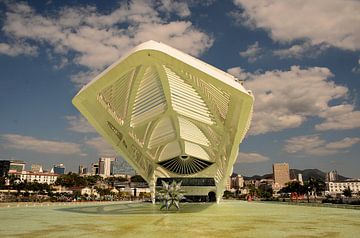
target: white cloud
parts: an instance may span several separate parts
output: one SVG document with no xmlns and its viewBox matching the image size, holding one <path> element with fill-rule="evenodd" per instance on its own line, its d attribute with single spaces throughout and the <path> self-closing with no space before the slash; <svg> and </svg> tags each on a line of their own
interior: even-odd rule
<svg viewBox="0 0 360 238">
<path fill-rule="evenodd" d="M 98 154 L 98 156 L 113 156 L 117 155 L 117 152 L 113 149 L 111 145 L 101 137 L 95 137 L 85 141 L 85 144 L 90 147 L 96 150 Z"/>
<path fill-rule="evenodd" d="M 336 84 L 329 79 L 334 76 L 328 68 L 318 67 L 314 67 L 302 69 L 298 66 L 292 66 L 289 71 L 281 71 L 277 70 L 260 73 L 250 73 L 246 72 L 239 67 L 229 69 L 228 72 L 233 74 L 240 79 L 246 79 L 245 85 L 248 89 L 252 90 L 255 96 L 255 100 L 254 113 L 250 131 L 249 133 L 253 135 L 262 134 L 279 131 L 290 128 L 295 128 L 301 126 L 309 117 L 319 117 L 324 121 L 314 127 L 318 130 L 335 130 L 356 128 L 360 127 L 360 122 L 359 111 L 345 101 L 348 96 L 348 88 Z M 331 105 L 334 99 L 338 99 L 341 103 L 337 105 Z"/>
<path fill-rule="evenodd" d="M 249 62 L 254 62 L 258 59 L 262 57 L 261 55 L 262 51 L 262 49 L 263 48 L 259 47 L 259 43 L 257 41 L 253 44 L 248 46 L 248 47 L 245 51 L 241 52 L 239 52 L 240 56 L 241 56 L 248 59 Z"/>
<path fill-rule="evenodd" d="M 290 48 L 284 49 L 273 50 L 273 54 L 280 57 L 281 58 L 298 58 L 307 57 L 314 58 L 318 56 L 325 50 L 328 48 L 328 45 L 319 45 L 315 46 L 311 44 L 309 42 L 305 42 L 302 44 L 298 44 L 292 45 Z"/>
<path fill-rule="evenodd" d="M 253 75 L 250 73 L 245 72 L 241 67 L 234 67 L 232 68 L 227 69 L 227 72 L 230 74 L 243 81 L 243 80 L 247 79 Z"/>
<path fill-rule="evenodd" d="M 86 84 L 98 75 L 102 71 L 98 70 L 89 70 L 85 71 L 80 71 L 80 72 L 75 74 L 71 76 L 70 80 L 79 88 L 84 85 Z"/>
<path fill-rule="evenodd" d="M 234 4 L 244 9 L 244 12 L 240 14 L 232 14 L 236 21 L 249 26 L 266 29 L 270 33 L 270 37 L 274 40 L 283 43 L 287 43 L 296 40 L 307 40 L 313 45 L 317 45 L 326 44 L 343 49 L 350 50 L 356 50 L 360 49 L 360 2 L 356 0 L 349 0 L 345 1 L 341 0 L 319 0 L 315 1 L 311 0 L 279 1 L 271 0 L 260 0 L 256 1 L 250 0 L 234 0 Z"/>
<path fill-rule="evenodd" d="M 351 138 L 347 137 L 339 141 L 329 142 L 322 139 L 317 135 L 309 135 L 305 136 L 300 136 L 291 138 L 287 140 L 285 145 L 284 149 L 287 153 L 292 154 L 316 156 L 323 156 L 336 154 L 341 153 L 345 153 L 347 148 L 349 148 L 356 144 L 360 142 L 360 138 L 354 137 L 356 138 Z"/>
<path fill-rule="evenodd" d="M 100 14 L 95 7 L 84 6 L 68 8 L 64 8 L 57 12 L 49 14 L 39 14 L 31 7 L 25 3 L 15 3 L 9 5 L 4 18 L 4 24 L 2 30 L 8 38 L 8 43 L 2 43 L 10 46 L 14 45 L 13 38 L 15 42 L 24 41 L 30 41 L 37 45 L 51 45 L 53 54 L 63 58 L 67 57 L 68 61 L 77 64 L 87 67 L 90 71 L 85 73 L 101 71 L 120 57 L 127 51 L 137 45 L 150 39 L 160 41 L 193 55 L 198 56 L 212 45 L 213 39 L 205 33 L 193 26 L 190 21 L 174 21 L 168 22 L 159 16 L 160 6 L 169 12 L 176 11 L 177 14 L 187 15 L 185 5 L 179 2 L 178 5 L 184 7 L 173 9 L 171 3 L 159 6 L 153 1 L 136 1 L 128 3 L 122 3 L 109 14 Z M 84 83 L 83 78 L 79 79 L 72 79 L 77 83 Z M 87 82 L 92 79 L 88 77 Z"/>
<path fill-rule="evenodd" d="M 315 129 L 319 131 L 334 130 L 342 130 L 346 129 L 359 128 L 360 126 L 360 111 L 355 111 L 354 106 L 349 104 L 345 104 L 343 105 L 339 105 L 331 107 L 330 107 L 326 110 L 320 113 L 319 116 L 325 119 L 323 122 L 315 126 Z"/>
<path fill-rule="evenodd" d="M 95 129 L 93 128 L 83 116 L 79 115 L 80 116 L 66 116 L 65 118 L 68 122 L 69 125 L 68 130 L 76 132 L 85 133 L 96 133 Z"/>
<path fill-rule="evenodd" d="M 178 1 L 174 0 L 161 0 L 160 3 L 158 10 L 170 13 L 174 12 L 175 13 L 181 17 L 187 17 L 191 15 L 187 2 Z"/>
<path fill-rule="evenodd" d="M 267 161 L 269 160 L 269 158 L 263 155 L 256 153 L 249 153 L 239 152 L 236 163 L 257 163 Z"/>
<path fill-rule="evenodd" d="M 37 53 L 38 48 L 35 46 L 30 46 L 29 44 L 25 43 L 16 42 L 12 44 L 11 45 L 6 43 L 0 43 L 0 54 L 4 54 L 10 56 L 26 55 L 33 56 L 37 56 L 38 52 Z"/>
<path fill-rule="evenodd" d="M 66 142 L 57 141 L 43 140 L 35 138 L 30 136 L 26 136 L 15 134 L 5 134 L 0 137 L 4 141 L 3 146 L 6 148 L 12 148 L 22 150 L 28 150 L 38 152 L 38 153 L 53 154 L 71 155 L 74 154 L 82 154 L 79 144 Z"/>
<path fill-rule="evenodd" d="M 326 145 L 326 148 L 331 149 L 343 149 L 351 147 L 356 144 L 360 142 L 360 138 L 351 138 L 347 137 L 342 140 L 334 142 L 331 142 Z"/>
</svg>

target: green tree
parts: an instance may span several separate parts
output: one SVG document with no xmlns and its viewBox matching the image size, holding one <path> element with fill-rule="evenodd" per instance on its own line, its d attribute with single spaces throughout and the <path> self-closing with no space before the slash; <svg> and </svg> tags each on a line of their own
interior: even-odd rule
<svg viewBox="0 0 360 238">
<path fill-rule="evenodd" d="M 302 184 L 298 181 L 293 181 L 286 183 L 286 186 L 281 189 L 280 192 L 281 193 L 294 193 L 296 192 L 297 194 L 302 195 L 306 193 L 307 191 L 305 187 L 306 186 L 300 185 Z"/>
<path fill-rule="evenodd" d="M 98 182 L 102 181 L 104 179 L 100 176 L 98 175 L 94 175 L 92 176 L 88 176 L 82 177 L 85 179 L 87 186 L 93 186 Z"/>
<path fill-rule="evenodd" d="M 105 182 L 113 187 L 114 187 L 114 183 L 119 182 L 124 182 L 128 181 L 128 179 L 123 177 L 107 177 L 109 178 L 105 178 Z"/>
<path fill-rule="evenodd" d="M 27 181 L 23 181 L 25 182 L 15 182 L 13 185 L 13 187 L 16 191 L 17 189 L 17 195 L 19 195 L 23 189 L 24 190 L 26 191 L 27 189 Z"/>
<path fill-rule="evenodd" d="M 314 196 L 314 198 L 316 201 L 317 195 L 321 194 L 321 192 L 325 191 L 325 184 L 323 181 L 316 179 L 312 177 L 310 177 L 309 180 L 304 183 L 304 187 L 305 187 L 307 193 L 306 193 L 308 201 L 309 202 L 310 202 L 309 198 L 310 194 L 313 194 Z"/>
<path fill-rule="evenodd" d="M 234 196 L 234 195 L 231 191 L 225 190 L 223 196 L 224 197 L 227 199 L 231 198 L 229 197 L 233 198 Z"/>
<path fill-rule="evenodd" d="M 72 198 L 77 200 L 77 199 L 81 197 L 81 192 L 82 191 L 77 190 L 73 191 Z"/>
<path fill-rule="evenodd" d="M 272 187 L 266 184 L 260 184 L 256 192 L 258 197 L 262 198 L 269 199 L 271 198 L 273 194 L 273 190 Z"/>
<path fill-rule="evenodd" d="M 249 190 L 248 194 L 252 196 L 256 195 L 257 193 L 257 188 L 256 190 L 255 185 L 252 184 L 248 186 L 248 192 Z"/>
<path fill-rule="evenodd" d="M 77 175 L 79 174 L 69 172 L 68 174 L 60 175 L 57 179 L 55 183 L 55 185 L 58 185 L 66 187 L 80 187 L 87 186 L 87 181 L 84 177 Z"/>
<path fill-rule="evenodd" d="M 101 197 L 103 197 L 107 195 L 111 195 L 111 190 L 107 188 L 95 187 L 95 188 Z"/>
<path fill-rule="evenodd" d="M 350 187 L 347 188 L 343 190 L 343 195 L 347 197 L 351 197 L 352 195 L 352 189 L 351 191 Z"/>
<path fill-rule="evenodd" d="M 0 177 L 0 187 L 6 186 L 5 185 L 5 177 Z"/>
</svg>

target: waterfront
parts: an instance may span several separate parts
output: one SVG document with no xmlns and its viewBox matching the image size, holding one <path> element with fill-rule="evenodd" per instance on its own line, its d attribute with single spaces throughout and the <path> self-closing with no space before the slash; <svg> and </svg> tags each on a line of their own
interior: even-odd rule
<svg viewBox="0 0 360 238">
<path fill-rule="evenodd" d="M 5 207 L 0 208 L 0 237 L 75 237 L 125 237 L 185 237 L 189 236 L 198 237 L 324 237 L 355 237 L 360 231 L 360 210 L 317 207 L 311 207 L 283 205 L 268 203 L 233 201 L 226 201 L 220 204 L 182 204 L 182 210 L 166 212 L 159 211 L 159 205 L 153 205 L 149 203 L 133 203 L 127 202 L 72 205 L 64 203 L 51 206 Z"/>
</svg>

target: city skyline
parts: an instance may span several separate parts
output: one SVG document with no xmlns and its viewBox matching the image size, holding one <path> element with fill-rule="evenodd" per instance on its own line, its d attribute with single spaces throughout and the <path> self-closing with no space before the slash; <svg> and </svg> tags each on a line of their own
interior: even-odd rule
<svg viewBox="0 0 360 238">
<path fill-rule="evenodd" d="M 271 172 L 271 164 L 278 162 L 286 162 L 299 169 L 314 168 L 327 172 L 335 169 L 342 175 L 350 177 L 360 177 L 359 147 L 360 117 L 358 93 L 360 86 L 360 19 L 357 14 L 360 10 L 360 3 L 356 1 L 305 1 L 293 3 L 237 0 L 233 1 L 206 1 L 202 3 L 162 1 L 136 1 L 132 2 L 114 1 L 103 4 L 92 2 L 88 3 L 56 2 L 11 2 L 0 3 L 0 8 L 4 16 L 1 22 L 0 41 L 0 68 L 2 75 L 0 82 L 0 160 L 17 159 L 49 167 L 53 164 L 64 163 L 70 171 L 76 171 L 79 164 L 88 164 L 100 157 L 111 156 L 119 157 L 112 149 L 93 129 L 71 104 L 71 100 L 80 88 L 135 45 L 151 39 L 162 42 L 179 49 L 244 80 L 246 88 L 253 90 L 255 97 L 254 117 L 249 135 L 244 139 L 234 171 L 243 175 L 265 174 Z"/>
</svg>

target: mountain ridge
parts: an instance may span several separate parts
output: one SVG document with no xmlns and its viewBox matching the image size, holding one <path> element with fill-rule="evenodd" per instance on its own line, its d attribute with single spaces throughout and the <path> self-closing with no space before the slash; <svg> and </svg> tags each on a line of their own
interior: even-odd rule
<svg viewBox="0 0 360 238">
<path fill-rule="evenodd" d="M 325 181 L 325 179 L 326 173 L 318 169 L 313 168 L 311 169 L 302 169 L 304 170 L 296 169 L 290 169 L 290 179 L 296 179 L 298 176 L 298 174 L 302 174 L 303 180 L 305 181 L 312 177 L 319 180 Z M 254 180 L 269 179 L 273 178 L 273 174 L 272 173 L 270 174 L 259 175 L 249 176 L 244 176 L 244 179 L 247 180 Z M 343 181 L 347 179 L 349 178 L 339 174 L 338 175 L 338 180 Z"/>
</svg>

